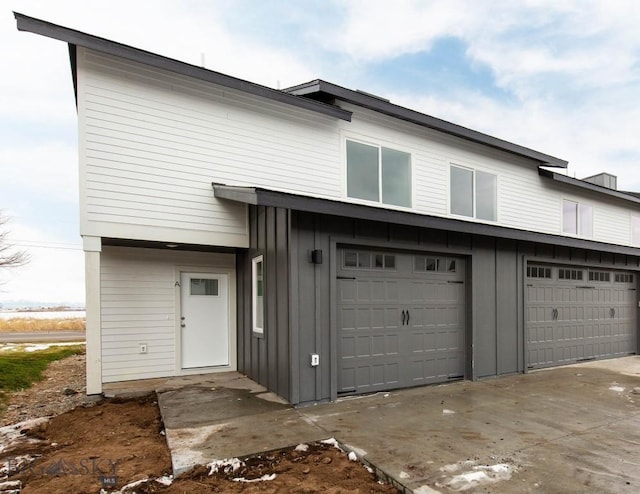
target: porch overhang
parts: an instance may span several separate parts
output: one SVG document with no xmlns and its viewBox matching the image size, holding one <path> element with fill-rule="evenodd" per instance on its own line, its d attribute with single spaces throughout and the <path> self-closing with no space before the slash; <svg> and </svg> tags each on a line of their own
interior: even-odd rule
<svg viewBox="0 0 640 494">
<path fill-rule="evenodd" d="M 234 201 L 252 205 L 283 208 L 292 210 L 365 220 L 382 222 L 497 238 L 531 242 L 564 247 L 608 252 L 616 254 L 640 257 L 640 249 L 621 245 L 541 233 L 494 225 L 440 217 L 339 201 L 255 187 L 230 186 L 225 184 L 211 183 L 216 198 Z"/>
</svg>

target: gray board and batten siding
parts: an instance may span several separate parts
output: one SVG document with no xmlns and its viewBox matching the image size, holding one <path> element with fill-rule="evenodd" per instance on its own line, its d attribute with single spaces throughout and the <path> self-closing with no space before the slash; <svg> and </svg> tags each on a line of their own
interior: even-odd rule
<svg viewBox="0 0 640 494">
<path fill-rule="evenodd" d="M 530 367 L 527 336 L 531 322 L 527 314 L 527 267 L 530 263 L 607 270 L 635 275 L 640 268 L 640 257 L 518 240 L 292 210 L 285 207 L 249 205 L 251 248 L 238 254 L 238 369 L 296 405 L 336 399 L 340 395 L 447 381 L 457 378 L 474 379 L 527 371 Z M 262 254 L 265 261 L 265 334 L 254 334 L 251 323 L 251 258 Z M 378 325 L 369 317 L 372 307 L 366 297 L 371 284 L 385 281 L 404 284 L 403 290 L 410 295 L 411 287 L 432 295 L 416 306 L 416 300 L 395 301 L 389 287 L 385 288 L 384 303 L 375 303 L 387 313 Z M 456 272 L 416 271 L 416 259 L 456 260 Z M 370 253 L 371 264 L 362 263 L 363 269 L 349 269 L 345 264 L 345 254 Z M 439 327 L 421 322 L 419 314 L 433 313 L 439 307 L 442 314 Z M 361 279 L 361 299 L 350 298 L 344 291 L 355 289 L 351 278 Z M 343 318 L 345 311 L 360 311 L 363 322 L 353 325 Z M 384 255 L 402 264 L 384 274 Z M 622 352 L 637 353 L 637 337 L 624 345 Z M 626 311 L 637 305 L 637 295 L 627 295 Z M 626 325 L 637 336 L 637 316 Z M 319 354 L 319 366 L 310 366 L 310 354 Z M 411 324 L 403 324 L 403 310 L 411 312 Z M 383 269 L 375 269 L 376 256 L 382 255 Z M 322 251 L 320 262 L 313 262 L 312 251 Z M 443 288 L 445 284 L 456 289 L 455 298 Z M 384 374 L 385 365 L 388 371 L 397 370 L 397 384 L 393 374 Z M 635 288 L 637 279 L 632 280 L 624 289 Z M 354 351 L 356 337 L 360 337 L 360 348 Z M 596 359 L 615 355 L 602 353 Z"/>
</svg>

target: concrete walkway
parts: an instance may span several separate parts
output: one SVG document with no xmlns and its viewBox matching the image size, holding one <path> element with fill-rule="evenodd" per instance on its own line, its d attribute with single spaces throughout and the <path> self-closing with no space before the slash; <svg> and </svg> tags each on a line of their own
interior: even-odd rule
<svg viewBox="0 0 640 494">
<path fill-rule="evenodd" d="M 329 404 L 293 409 L 252 381 L 236 373 L 193 377 L 185 386 L 157 392 L 176 473 L 216 459 L 243 456 L 330 437 L 334 437 L 405 489 L 419 494 L 456 491 L 504 493 L 523 492 L 560 493 L 585 492 L 638 493 L 640 488 L 640 356 L 595 362 L 476 382 L 459 382 L 345 399 Z"/>
</svg>

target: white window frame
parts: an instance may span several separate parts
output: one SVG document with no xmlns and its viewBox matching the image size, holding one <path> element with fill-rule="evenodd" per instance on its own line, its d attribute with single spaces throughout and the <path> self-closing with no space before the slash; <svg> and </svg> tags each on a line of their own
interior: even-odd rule
<svg viewBox="0 0 640 494">
<path fill-rule="evenodd" d="M 265 317 L 264 308 L 265 280 L 264 271 L 265 273 L 263 255 L 260 255 L 252 258 L 252 329 L 254 333 L 260 334 L 264 334 L 264 325 Z M 261 263 L 262 269 L 262 312 L 262 325 L 258 326 L 258 279 L 257 273 L 259 263 Z"/>
<path fill-rule="evenodd" d="M 374 142 L 353 137 L 345 136 L 343 139 L 343 158 L 344 162 L 343 173 L 343 183 L 344 197 L 350 200 L 369 204 L 373 203 L 383 205 L 390 208 L 413 209 L 415 193 L 414 188 L 414 165 L 413 154 L 400 146 L 383 142 Z M 376 201 L 349 196 L 348 191 L 348 166 L 347 149 L 349 141 L 360 144 L 372 147 L 378 149 L 378 164 L 377 168 L 378 174 L 378 200 Z M 409 155 L 409 191 L 410 197 L 409 206 L 403 206 L 384 202 L 382 199 L 383 186 L 382 177 L 382 148 L 400 152 Z"/>
<path fill-rule="evenodd" d="M 491 171 L 461 165 L 450 161 L 448 171 L 448 181 L 449 187 L 448 200 L 449 214 L 456 217 L 463 218 L 471 218 L 475 220 L 486 222 L 496 223 L 498 222 L 499 200 L 499 175 Z M 468 216 L 463 214 L 452 212 L 452 196 L 453 190 L 451 182 L 451 168 L 455 168 L 470 171 L 472 175 L 472 215 Z M 495 177 L 495 209 L 495 218 L 493 219 L 477 218 L 477 200 L 478 200 L 476 176 L 477 172 L 483 173 Z"/>
<path fill-rule="evenodd" d="M 567 235 L 586 238 L 594 238 L 594 222 L 595 210 L 592 204 L 587 202 L 583 202 L 574 198 L 564 197 L 561 202 L 562 234 Z M 564 209 L 567 202 L 574 203 L 576 206 L 575 221 L 575 225 L 576 233 L 567 231 L 567 226 L 565 219 Z M 583 213 L 588 208 L 591 216 L 590 225 L 590 231 L 585 232 L 582 221 Z"/>
</svg>

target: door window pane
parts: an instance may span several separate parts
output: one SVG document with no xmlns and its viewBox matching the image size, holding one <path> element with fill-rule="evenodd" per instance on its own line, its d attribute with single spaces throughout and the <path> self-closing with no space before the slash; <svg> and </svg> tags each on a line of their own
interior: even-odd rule
<svg viewBox="0 0 640 494">
<path fill-rule="evenodd" d="M 387 269 L 395 269 L 395 256 L 391 255 L 385 255 L 384 260 L 384 268 Z"/>
<path fill-rule="evenodd" d="M 450 193 L 451 213 L 454 214 L 473 217 L 473 171 L 453 166 L 451 166 L 450 173 Z"/>
<path fill-rule="evenodd" d="M 573 201 L 563 200 L 563 232 L 571 234 L 577 234 L 577 208 L 578 204 Z"/>
<path fill-rule="evenodd" d="M 208 296 L 218 296 L 218 279 L 199 279 L 191 278 L 190 281 L 190 295 L 194 295 L 199 296 L 199 295 Z"/>
<path fill-rule="evenodd" d="M 346 145 L 347 149 L 347 194 L 349 197 L 374 201 L 379 201 L 379 195 L 378 148 L 376 147 L 350 141 L 347 141 Z"/>
<path fill-rule="evenodd" d="M 371 268 L 371 259 L 372 255 L 370 253 L 366 252 L 359 252 L 358 257 L 358 267 L 361 268 Z"/>
<path fill-rule="evenodd" d="M 409 207 L 411 206 L 411 169 L 410 154 L 386 148 L 382 148 L 382 202 L 388 204 Z"/>
<path fill-rule="evenodd" d="M 345 252 L 344 255 L 344 263 L 345 267 L 357 267 L 357 252 Z"/>
<path fill-rule="evenodd" d="M 497 217 L 496 211 L 497 195 L 497 179 L 496 175 L 480 171 L 476 171 L 476 218 L 492 221 L 496 221 Z"/>
</svg>

